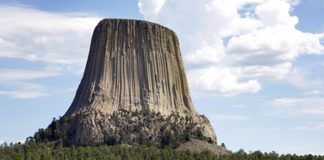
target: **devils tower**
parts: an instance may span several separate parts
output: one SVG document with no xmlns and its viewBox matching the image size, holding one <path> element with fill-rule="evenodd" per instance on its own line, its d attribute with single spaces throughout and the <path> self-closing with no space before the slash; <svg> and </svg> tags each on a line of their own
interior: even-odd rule
<svg viewBox="0 0 324 160">
<path fill-rule="evenodd" d="M 105 19 L 96 26 L 92 37 L 90 50 L 83 77 L 70 107 L 63 117 L 57 122 L 50 124 L 48 133 L 51 138 L 56 131 L 61 136 L 65 145 L 77 145 L 124 144 L 136 145 L 148 142 L 160 145 L 170 142 L 170 138 L 183 140 L 183 142 L 192 138 L 204 140 L 212 144 L 217 144 L 215 132 L 207 118 L 198 114 L 191 100 L 188 84 L 182 59 L 178 39 L 174 31 L 158 24 L 139 20 Z"/>
</svg>

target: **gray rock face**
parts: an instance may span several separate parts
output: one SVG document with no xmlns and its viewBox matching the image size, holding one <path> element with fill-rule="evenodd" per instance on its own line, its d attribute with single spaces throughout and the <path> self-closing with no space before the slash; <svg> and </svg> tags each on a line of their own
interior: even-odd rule
<svg viewBox="0 0 324 160">
<path fill-rule="evenodd" d="M 216 136 L 214 131 L 207 118 L 198 114 L 193 105 L 191 99 L 187 80 L 182 59 L 178 40 L 176 35 L 172 30 L 157 24 L 149 22 L 137 20 L 103 19 L 96 27 L 94 31 L 91 43 L 90 51 L 84 74 L 73 102 L 64 117 L 73 117 L 77 115 L 84 115 L 82 122 L 75 122 L 67 127 L 75 129 L 70 133 L 76 141 L 85 139 L 99 143 L 103 141 L 104 137 L 107 132 L 113 132 L 113 128 L 108 120 L 115 111 L 123 110 L 135 112 L 135 111 L 148 110 L 166 116 L 176 113 L 181 117 L 191 116 L 197 126 L 203 127 L 203 135 L 211 139 L 216 143 Z"/>
<path fill-rule="evenodd" d="M 224 148 L 220 146 L 211 144 L 200 140 L 194 139 L 191 140 L 180 145 L 177 149 L 178 150 L 185 151 L 187 150 L 195 152 L 202 152 L 208 150 L 214 153 L 221 154 L 230 154 L 231 152 L 225 148 Z"/>
</svg>

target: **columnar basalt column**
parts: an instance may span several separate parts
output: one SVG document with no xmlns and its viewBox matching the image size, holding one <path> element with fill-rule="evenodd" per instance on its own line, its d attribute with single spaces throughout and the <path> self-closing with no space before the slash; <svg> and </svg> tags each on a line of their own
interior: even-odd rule
<svg viewBox="0 0 324 160">
<path fill-rule="evenodd" d="M 154 112 L 158 112 L 165 116 L 176 113 L 183 117 L 188 116 L 192 117 L 197 124 L 203 127 L 203 134 L 216 142 L 216 136 L 212 127 L 207 118 L 198 114 L 191 100 L 188 84 L 182 59 L 178 40 L 175 32 L 159 24 L 138 20 L 108 19 L 104 19 L 95 28 L 93 35 L 89 54 L 83 77 L 79 86 L 73 102 L 64 117 L 72 117 L 76 115 L 92 111 L 95 113 L 99 113 L 103 116 L 94 116 L 89 122 L 93 128 L 81 133 L 77 133 L 79 137 L 102 137 L 101 132 L 105 126 L 98 126 L 96 119 L 104 119 L 115 111 L 119 110 L 138 111 L 145 109 Z"/>
</svg>

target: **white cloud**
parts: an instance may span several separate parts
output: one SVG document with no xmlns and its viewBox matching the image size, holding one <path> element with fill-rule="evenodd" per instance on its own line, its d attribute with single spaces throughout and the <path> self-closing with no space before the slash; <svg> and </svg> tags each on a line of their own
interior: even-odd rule
<svg viewBox="0 0 324 160">
<path fill-rule="evenodd" d="M 244 82 L 240 82 L 238 79 L 238 75 L 233 74 L 229 69 L 225 68 L 222 68 L 210 67 L 208 68 L 191 71 L 189 72 L 191 86 L 195 89 L 200 90 L 219 92 L 226 95 L 232 95 L 243 92 L 256 92 L 260 90 L 261 86 L 257 80 L 249 80 Z"/>
<path fill-rule="evenodd" d="M 294 6 L 299 4 L 299 0 L 245 0 L 241 1 L 233 0 L 176 0 L 178 1 L 165 0 L 162 6 L 155 12 L 145 12 L 141 11 L 145 19 L 154 21 L 167 26 L 176 31 L 180 39 L 185 61 L 188 65 L 194 74 L 189 74 L 189 79 L 194 88 L 204 89 L 208 92 L 212 91 L 227 94 L 229 93 L 234 94 L 248 92 L 256 92 L 260 90 L 261 85 L 257 79 L 262 77 L 281 79 L 286 78 L 290 73 L 294 71 L 294 63 L 295 59 L 304 54 L 323 54 L 324 48 L 320 41 L 323 40 L 323 32 L 318 34 L 302 32 L 295 27 L 298 22 L 298 17 L 290 15 Z M 156 1 L 148 0 L 144 1 L 140 0 L 141 6 L 149 6 Z M 228 83 L 224 83 L 224 79 L 228 78 L 232 80 Z M 199 75 L 204 77 L 205 79 L 199 78 Z M 226 78 L 220 78 L 225 75 Z"/>
<path fill-rule="evenodd" d="M 282 98 L 278 98 L 274 99 L 268 103 L 272 106 L 279 107 L 283 109 L 288 109 L 292 112 L 296 112 L 296 113 L 309 115 L 318 116 L 323 116 L 324 114 L 324 98 L 320 97 L 316 97 L 298 98 L 289 98 L 286 97 Z"/>
<path fill-rule="evenodd" d="M 299 102 L 297 101 L 301 101 L 299 99 L 287 98 L 277 98 L 273 100 L 269 103 L 274 106 L 278 106 L 282 107 L 280 106 L 287 107 L 294 106 Z"/>
<path fill-rule="evenodd" d="M 153 0 L 155 1 L 149 0 L 139 0 L 138 2 L 138 6 L 141 14 L 145 15 L 145 19 L 146 18 L 150 19 L 155 17 L 156 16 L 157 16 L 164 4 L 166 0 Z"/>
<path fill-rule="evenodd" d="M 314 108 L 302 109 L 301 112 L 309 114 L 324 115 L 324 107 L 318 107 Z"/>
<path fill-rule="evenodd" d="M 237 115 L 214 115 L 216 116 L 212 116 L 218 121 L 246 121 L 251 119 L 248 117 Z"/>
<path fill-rule="evenodd" d="M 277 0 L 269 0 L 267 1 L 257 6 L 256 5 L 255 11 L 256 15 L 260 18 L 261 22 L 262 22 L 267 26 L 286 25 L 294 26 L 295 25 L 298 23 L 298 18 L 294 16 L 290 16 L 289 14 L 290 8 L 291 10 L 291 5 L 285 1 Z"/>
<path fill-rule="evenodd" d="M 308 95 L 317 95 L 321 94 L 321 91 L 320 91 L 316 89 L 312 90 L 309 91 L 303 93 L 305 94 Z"/>
<path fill-rule="evenodd" d="M 224 47 L 223 45 L 223 41 L 221 40 L 219 40 L 216 44 L 212 45 L 204 44 L 199 48 L 191 53 L 190 53 L 184 58 L 189 62 L 193 63 L 212 62 L 212 63 L 219 62 L 225 55 Z"/>
<path fill-rule="evenodd" d="M 300 0 L 284 0 L 293 6 L 295 6 L 299 4 L 300 2 Z"/>
<path fill-rule="evenodd" d="M 44 78 L 50 77 L 57 76 L 60 74 L 58 73 L 53 71 L 47 70 L 25 70 L 7 69 L 1 69 L 0 67 L 0 77 L 2 77 L 0 80 L 0 82 L 10 82 L 17 81 L 30 80 Z"/>
<path fill-rule="evenodd" d="M 234 60 L 236 64 L 246 66 L 262 65 L 267 66 L 274 66 L 279 64 L 283 64 L 292 63 L 299 55 L 308 53 L 317 54 L 322 54 L 321 51 L 323 47 L 320 43 L 318 36 L 316 34 L 306 33 L 301 32 L 295 29 L 290 26 L 285 26 L 279 25 L 274 27 L 268 27 L 263 29 L 255 30 L 249 33 L 240 36 L 234 37 L 230 40 L 227 47 L 227 51 Z"/>
<path fill-rule="evenodd" d="M 39 61 L 44 63 L 47 65 L 54 65 L 70 71 L 74 73 L 80 73 L 83 69 L 88 51 L 92 32 L 94 27 L 100 19 L 99 17 L 87 14 L 77 13 L 60 13 L 43 11 L 25 6 L 12 6 L 0 5 L 0 57 L 5 57 L 22 59 L 30 61 Z"/>
<path fill-rule="evenodd" d="M 315 107 L 318 106 L 324 106 L 324 98 L 318 97 L 310 97 L 308 98 L 278 98 L 273 100 L 272 103 L 273 105 L 278 106 L 290 106 L 303 105 L 307 106 L 306 105 Z"/>
<path fill-rule="evenodd" d="M 249 77 L 257 77 L 266 76 L 270 77 L 281 78 L 285 76 L 289 72 L 290 72 L 292 65 L 292 64 L 287 62 L 285 63 L 279 64 L 271 66 L 261 65 L 263 64 L 255 65 L 250 65 L 242 67 L 240 67 L 241 73 L 242 71 L 242 76 Z"/>
<path fill-rule="evenodd" d="M 316 123 L 314 124 L 310 124 L 302 126 L 298 126 L 290 129 L 290 130 L 297 131 L 324 131 L 324 123 Z"/>
<path fill-rule="evenodd" d="M 40 62 L 39 69 L 29 70 L 31 69 L 0 69 L 0 95 L 18 99 L 28 99 L 41 97 L 49 95 L 44 84 L 40 84 L 39 80 L 61 75 L 66 71 L 78 74 L 82 73 L 84 68 L 86 59 L 89 49 L 92 31 L 101 18 L 94 15 L 83 13 L 61 13 L 44 11 L 29 7 L 20 5 L 16 6 L 0 5 L 0 58 L 6 57 L 9 61 L 12 59 L 18 59 L 23 61 Z"/>
<path fill-rule="evenodd" d="M 0 89 L 0 95 L 4 96 L 8 96 L 12 98 L 19 99 L 32 99 L 41 97 L 46 96 L 47 96 L 50 94 L 36 91 L 20 91 L 22 90 L 18 91 L 1 91 Z"/>
<path fill-rule="evenodd" d="M 4 69 L 0 69 L 0 78 L 1 76 L 0 83 L 1 81 L 0 87 L 8 87 L 12 89 L 0 89 L 0 96 L 6 96 L 17 99 L 29 99 L 41 97 L 50 95 L 43 90 L 47 87 L 32 81 L 35 80 L 43 79 L 52 77 L 60 75 L 60 73 L 50 70 L 24 70 Z"/>
</svg>

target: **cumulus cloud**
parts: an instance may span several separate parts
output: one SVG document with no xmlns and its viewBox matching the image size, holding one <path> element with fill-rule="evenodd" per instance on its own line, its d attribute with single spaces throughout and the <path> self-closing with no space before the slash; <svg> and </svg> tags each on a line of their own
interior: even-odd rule
<svg viewBox="0 0 324 160">
<path fill-rule="evenodd" d="M 205 43 L 199 48 L 188 54 L 185 58 L 186 61 L 192 63 L 199 63 L 201 64 L 203 62 L 210 63 L 214 63 L 218 62 L 224 58 L 225 54 L 223 43 L 222 39 L 221 41 L 220 39 L 218 42 L 213 45 L 209 45 Z"/>
<path fill-rule="evenodd" d="M 260 18 L 261 22 L 265 24 L 267 26 L 286 25 L 296 25 L 298 22 L 298 18 L 294 16 L 290 16 L 289 12 L 291 8 L 291 5 L 285 1 L 277 0 L 268 0 L 266 2 L 256 6 L 255 10 L 255 14 Z"/>
<path fill-rule="evenodd" d="M 155 1 L 149 0 L 140 0 L 138 1 L 138 5 L 141 15 L 142 13 L 145 17 L 146 18 L 151 19 L 155 17 L 159 13 L 165 2 L 165 0 L 153 0 Z"/>
<path fill-rule="evenodd" d="M 228 95 L 232 95 L 243 92 L 258 92 L 261 88 L 261 86 L 257 80 L 250 80 L 242 82 L 239 81 L 238 75 L 232 73 L 229 69 L 225 68 L 209 67 L 210 68 L 200 69 L 194 70 L 189 72 L 190 80 L 193 88 L 197 90 L 207 91 L 211 91 L 213 92 L 217 91 L 223 94 Z"/>
<path fill-rule="evenodd" d="M 298 22 L 298 17 L 290 15 L 294 6 L 299 5 L 299 0 L 244 0 L 240 1 L 234 0 L 180 0 L 176 1 L 164 0 L 162 7 L 158 7 L 154 12 L 142 12 L 143 7 L 152 5 L 156 2 L 152 0 L 140 1 L 139 8 L 145 19 L 154 21 L 167 26 L 175 30 L 179 37 L 185 61 L 191 73 L 189 77 L 192 87 L 226 94 L 230 93 L 234 94 L 248 92 L 258 92 L 261 88 L 262 83 L 257 79 L 266 77 L 269 78 L 282 79 L 294 71 L 294 63 L 295 59 L 304 54 L 323 54 L 323 33 L 308 33 L 300 31 L 295 27 Z"/>
<path fill-rule="evenodd" d="M 268 27 L 250 32 L 250 33 L 235 37 L 231 38 L 226 49 L 228 54 L 232 59 L 234 64 L 243 68 L 243 70 L 248 70 L 247 74 L 251 73 L 251 67 L 256 72 L 258 72 L 260 76 L 271 76 L 277 78 L 281 78 L 288 74 L 291 70 L 292 64 L 295 59 L 299 56 L 303 54 L 323 54 L 322 51 L 323 46 L 321 45 L 318 34 L 304 33 L 290 26 L 277 25 L 273 27 Z M 273 71 L 270 75 L 269 73 L 269 69 Z"/>
</svg>

